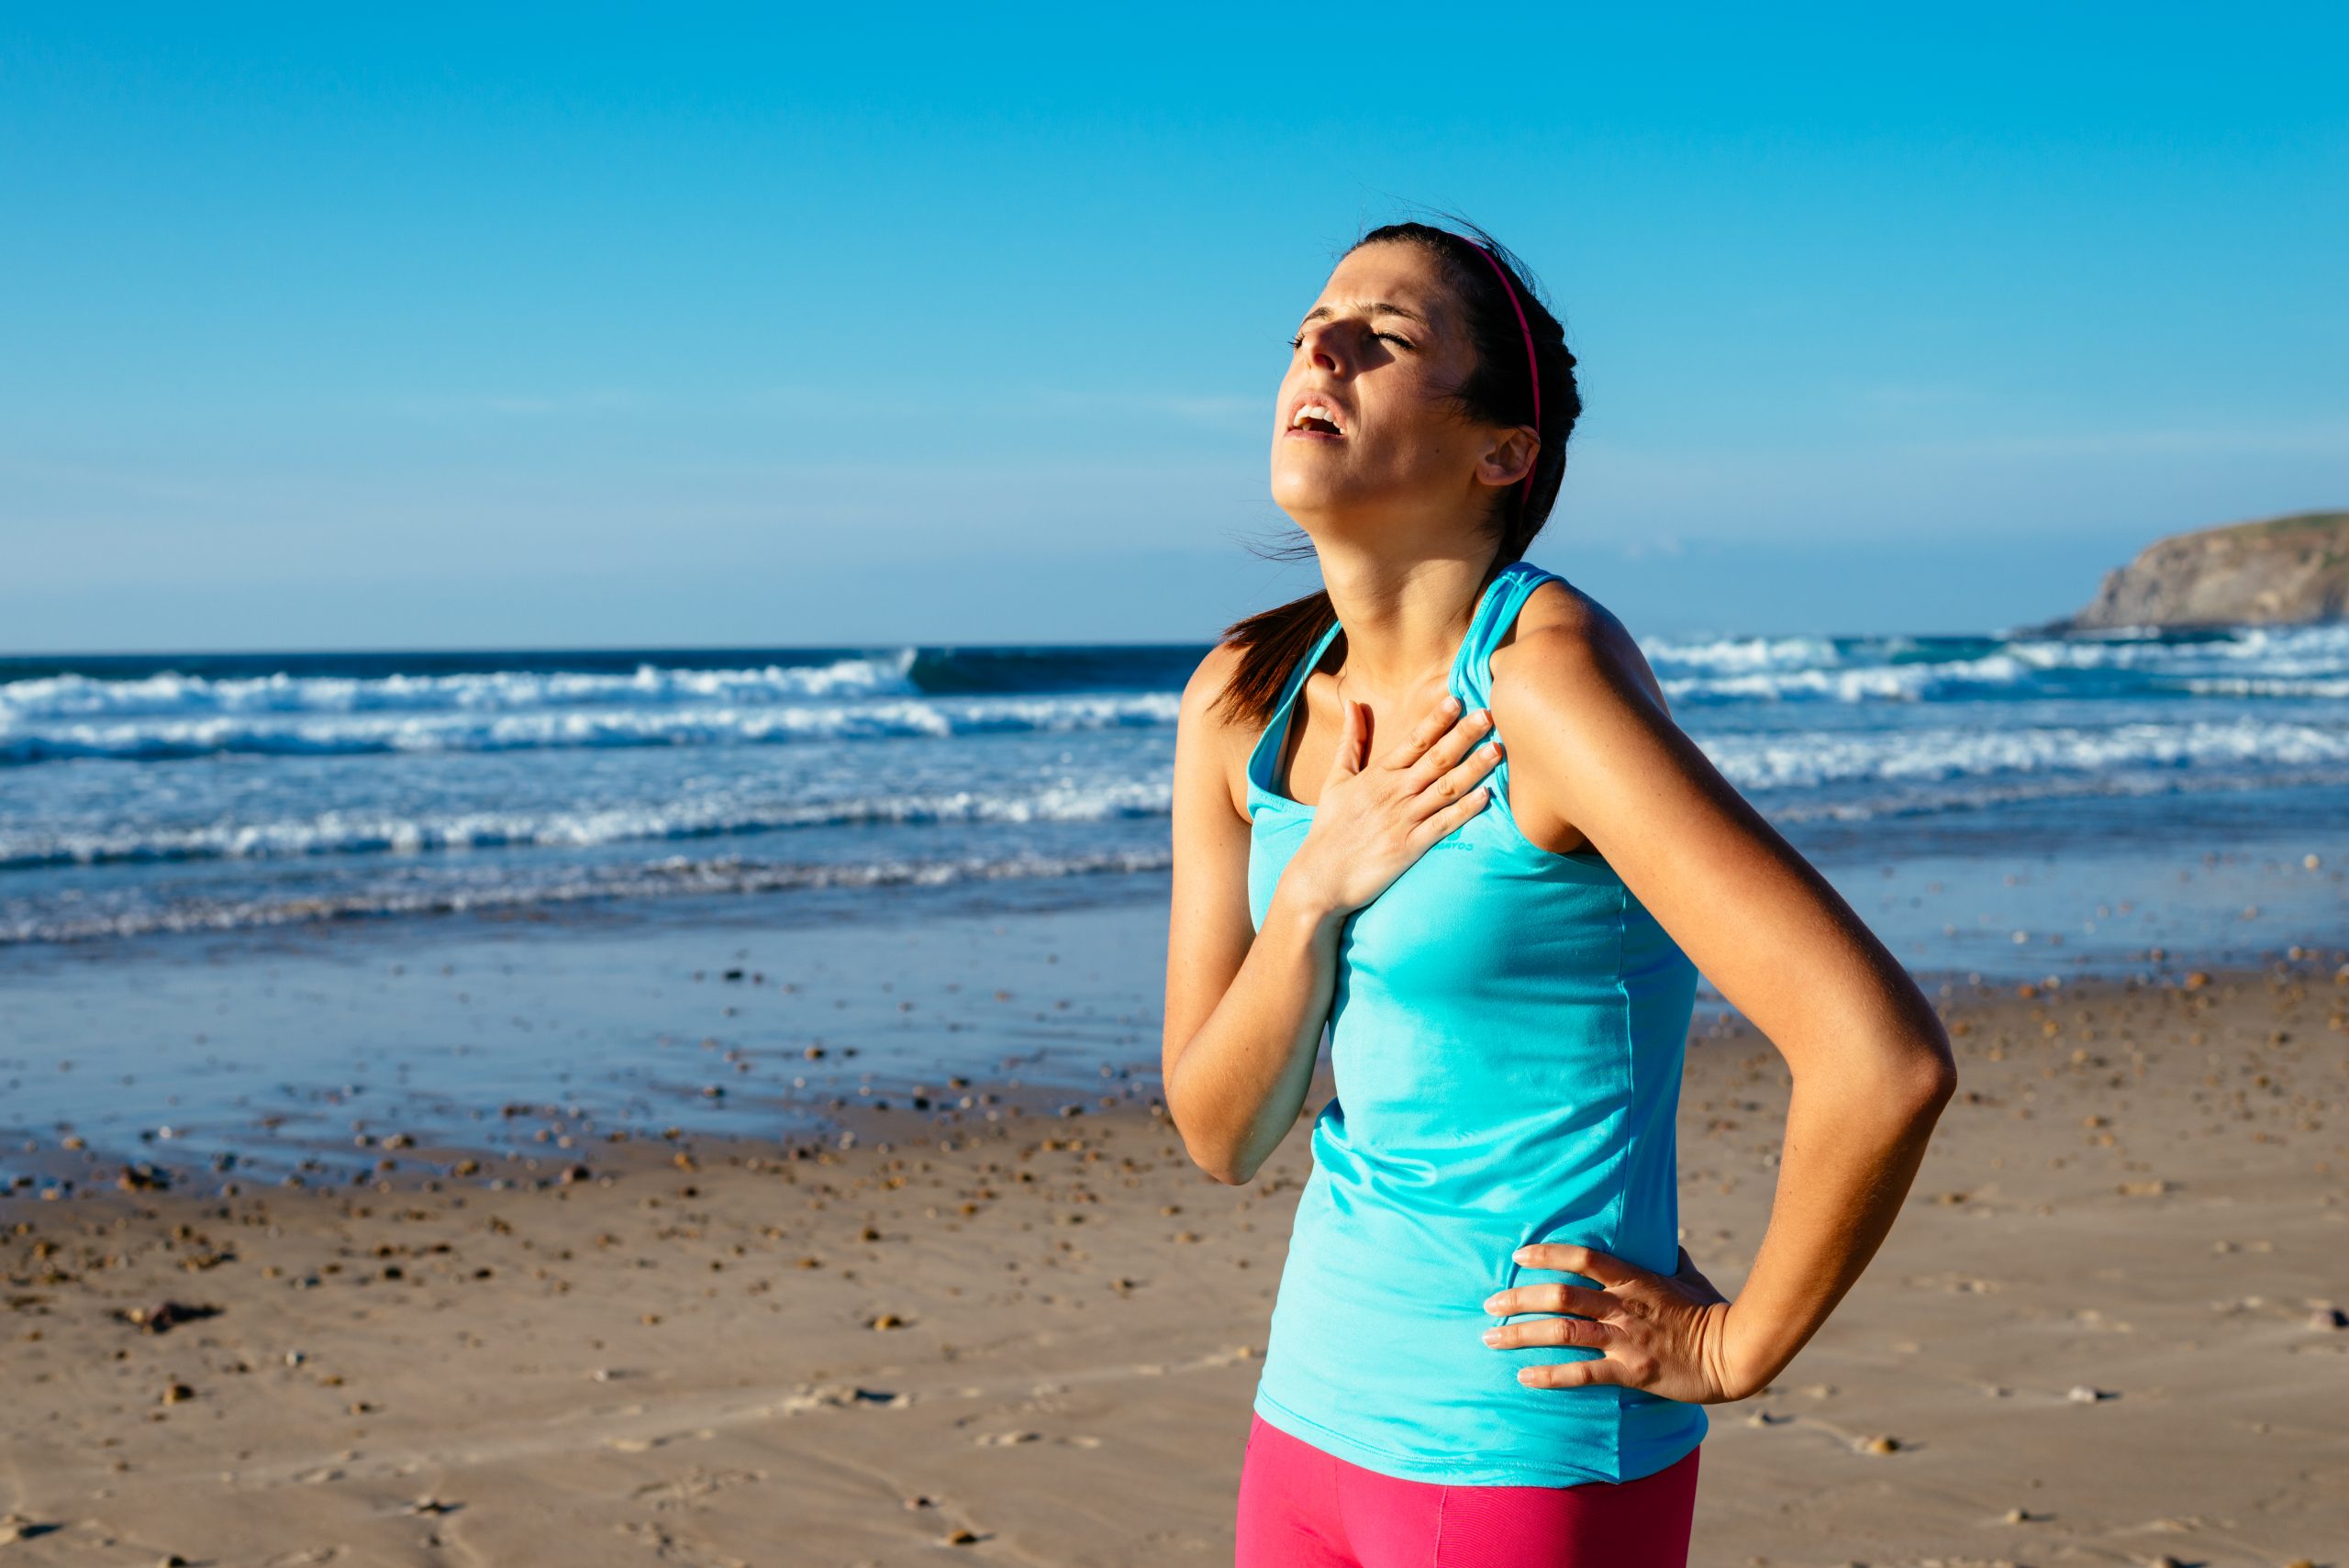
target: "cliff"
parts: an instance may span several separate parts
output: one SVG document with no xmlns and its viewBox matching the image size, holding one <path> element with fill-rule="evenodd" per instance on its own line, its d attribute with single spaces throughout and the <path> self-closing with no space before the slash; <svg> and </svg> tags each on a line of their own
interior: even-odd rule
<svg viewBox="0 0 2349 1568">
<path fill-rule="evenodd" d="M 2107 573 L 2095 598 L 2078 612 L 2036 629 L 2054 632 L 2133 626 L 2175 628 L 2247 624 L 2300 624 L 2349 617 L 2349 511 L 2310 512 L 2218 527 L 2165 538 L 2149 546 L 2127 565 Z"/>
</svg>

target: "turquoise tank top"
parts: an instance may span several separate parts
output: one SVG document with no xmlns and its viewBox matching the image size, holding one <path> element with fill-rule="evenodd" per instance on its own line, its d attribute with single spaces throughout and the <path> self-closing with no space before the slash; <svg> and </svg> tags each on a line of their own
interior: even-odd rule
<svg viewBox="0 0 2349 1568">
<path fill-rule="evenodd" d="M 1596 1357 L 1590 1346 L 1487 1347 L 1481 1333 L 1509 1319 L 1482 1309 L 1494 1291 L 1547 1280 L 1598 1286 L 1582 1274 L 1518 1265 L 1510 1254 L 1527 1242 L 1575 1241 L 1667 1274 L 1677 1267 L 1676 1107 L 1698 971 L 1598 853 L 1553 853 L 1527 840 L 1508 812 L 1506 759 L 1489 773 L 1493 797 L 1341 924 L 1329 1039 L 1337 1089 L 1311 1127 L 1312 1173 L 1300 1196 L 1252 1407 L 1267 1422 L 1323 1451 L 1392 1477 L 1463 1485 L 1561 1485 L 1639 1479 L 1682 1459 L 1709 1429 L 1705 1407 L 1610 1384 L 1553 1390 L 1517 1383 L 1520 1365 Z M 1278 878 L 1309 828 L 1314 811 L 1274 787 L 1297 695 L 1341 628 L 1334 622 L 1292 672 L 1249 761 L 1251 920 L 1260 929 Z M 1485 587 L 1448 679 L 1464 711 L 1489 704 L 1489 654 L 1534 587 L 1556 574 L 1517 561 Z"/>
</svg>

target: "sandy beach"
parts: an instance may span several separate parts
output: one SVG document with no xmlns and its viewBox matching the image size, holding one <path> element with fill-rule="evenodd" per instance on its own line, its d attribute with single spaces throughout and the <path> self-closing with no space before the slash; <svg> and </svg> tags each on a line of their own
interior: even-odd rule
<svg viewBox="0 0 2349 1568">
<path fill-rule="evenodd" d="M 7 1301 L 0 1500 L 9 1562 L 748 1564 L 1211 1564 L 1230 1561 L 1231 1504 L 1266 1322 L 1308 1152 L 1303 1126 L 1251 1186 L 1225 1188 L 1194 1168 L 1157 1106 L 943 1084 L 925 1115 L 866 1110 L 850 1144 L 647 1137 L 559 1151 L 503 1190 L 455 1176 L 346 1188 L 259 1186 L 228 1195 L 106 1188 L 95 1156 L 81 1197 L 0 1205 Z M 2349 1560 L 2349 973 L 2330 951 L 2260 970 L 1966 991 L 1944 998 L 1964 1076 L 1899 1228 L 1835 1318 L 1767 1391 L 1712 1411 L 1692 1561 L 1703 1564 L 2329 1564 Z M 1731 1019 L 1702 1029 L 1689 1053 L 1681 1118 L 1684 1233 L 1693 1255 L 1733 1295 L 1766 1217 L 1788 1079 L 1769 1044 Z"/>
</svg>

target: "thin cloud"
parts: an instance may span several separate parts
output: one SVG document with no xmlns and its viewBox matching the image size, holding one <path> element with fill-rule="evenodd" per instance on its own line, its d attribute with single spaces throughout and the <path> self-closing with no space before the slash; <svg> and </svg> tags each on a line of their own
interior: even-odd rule
<svg viewBox="0 0 2349 1568">
<path fill-rule="evenodd" d="M 1903 410 L 1943 408 L 1958 404 L 1980 401 L 1979 394 L 1972 388 L 1947 383 L 1878 383 L 1861 388 L 1856 396 L 1861 404 L 1876 408 Z"/>
<path fill-rule="evenodd" d="M 1139 396 L 1128 392 L 1110 393 L 1079 388 L 988 389 L 987 405 L 995 412 L 1019 410 L 1053 414 L 1097 412 L 1114 400 L 1119 408 L 1221 428 L 1243 427 L 1271 419 L 1273 399 L 1267 395 L 1167 395 Z M 835 389 L 795 385 L 765 388 L 751 395 L 750 405 L 755 410 L 815 414 L 851 418 L 887 417 L 903 409 L 903 399 L 894 395 L 862 397 Z"/>
<path fill-rule="evenodd" d="M 2249 427 L 2090 431 L 2040 435 L 1995 436 L 1968 440 L 1888 443 L 1888 449 L 1909 454 L 1973 457 L 2178 457 L 2277 454 L 2334 456 L 2349 454 L 2349 418 Z"/>
<path fill-rule="evenodd" d="M 640 395 L 623 389 L 600 389 L 555 394 L 462 394 L 395 398 L 394 407 L 406 416 L 422 418 L 538 418 L 584 416 L 642 408 L 646 401 Z"/>
</svg>

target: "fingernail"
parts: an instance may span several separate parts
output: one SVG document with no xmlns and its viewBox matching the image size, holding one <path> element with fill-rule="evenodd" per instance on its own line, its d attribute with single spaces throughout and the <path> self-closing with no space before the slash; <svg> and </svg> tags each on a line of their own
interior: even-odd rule
<svg viewBox="0 0 2349 1568">
<path fill-rule="evenodd" d="M 1528 1262 L 1530 1248 L 1520 1248 L 1512 1253 L 1512 1260 L 1520 1262 Z"/>
<path fill-rule="evenodd" d="M 1501 1330 L 1497 1329 L 1485 1330 L 1482 1336 L 1484 1342 L 1489 1346 L 1498 1344 L 1501 1337 Z"/>
<path fill-rule="evenodd" d="M 1448 694 L 1443 700 L 1445 711 L 1456 711 L 1460 706 L 1460 699 L 1455 695 Z"/>
<path fill-rule="evenodd" d="M 1523 1384 L 1531 1384 L 1533 1380 L 1533 1369 L 1529 1367 L 1520 1369 L 1517 1373 L 1517 1380 Z"/>
</svg>

